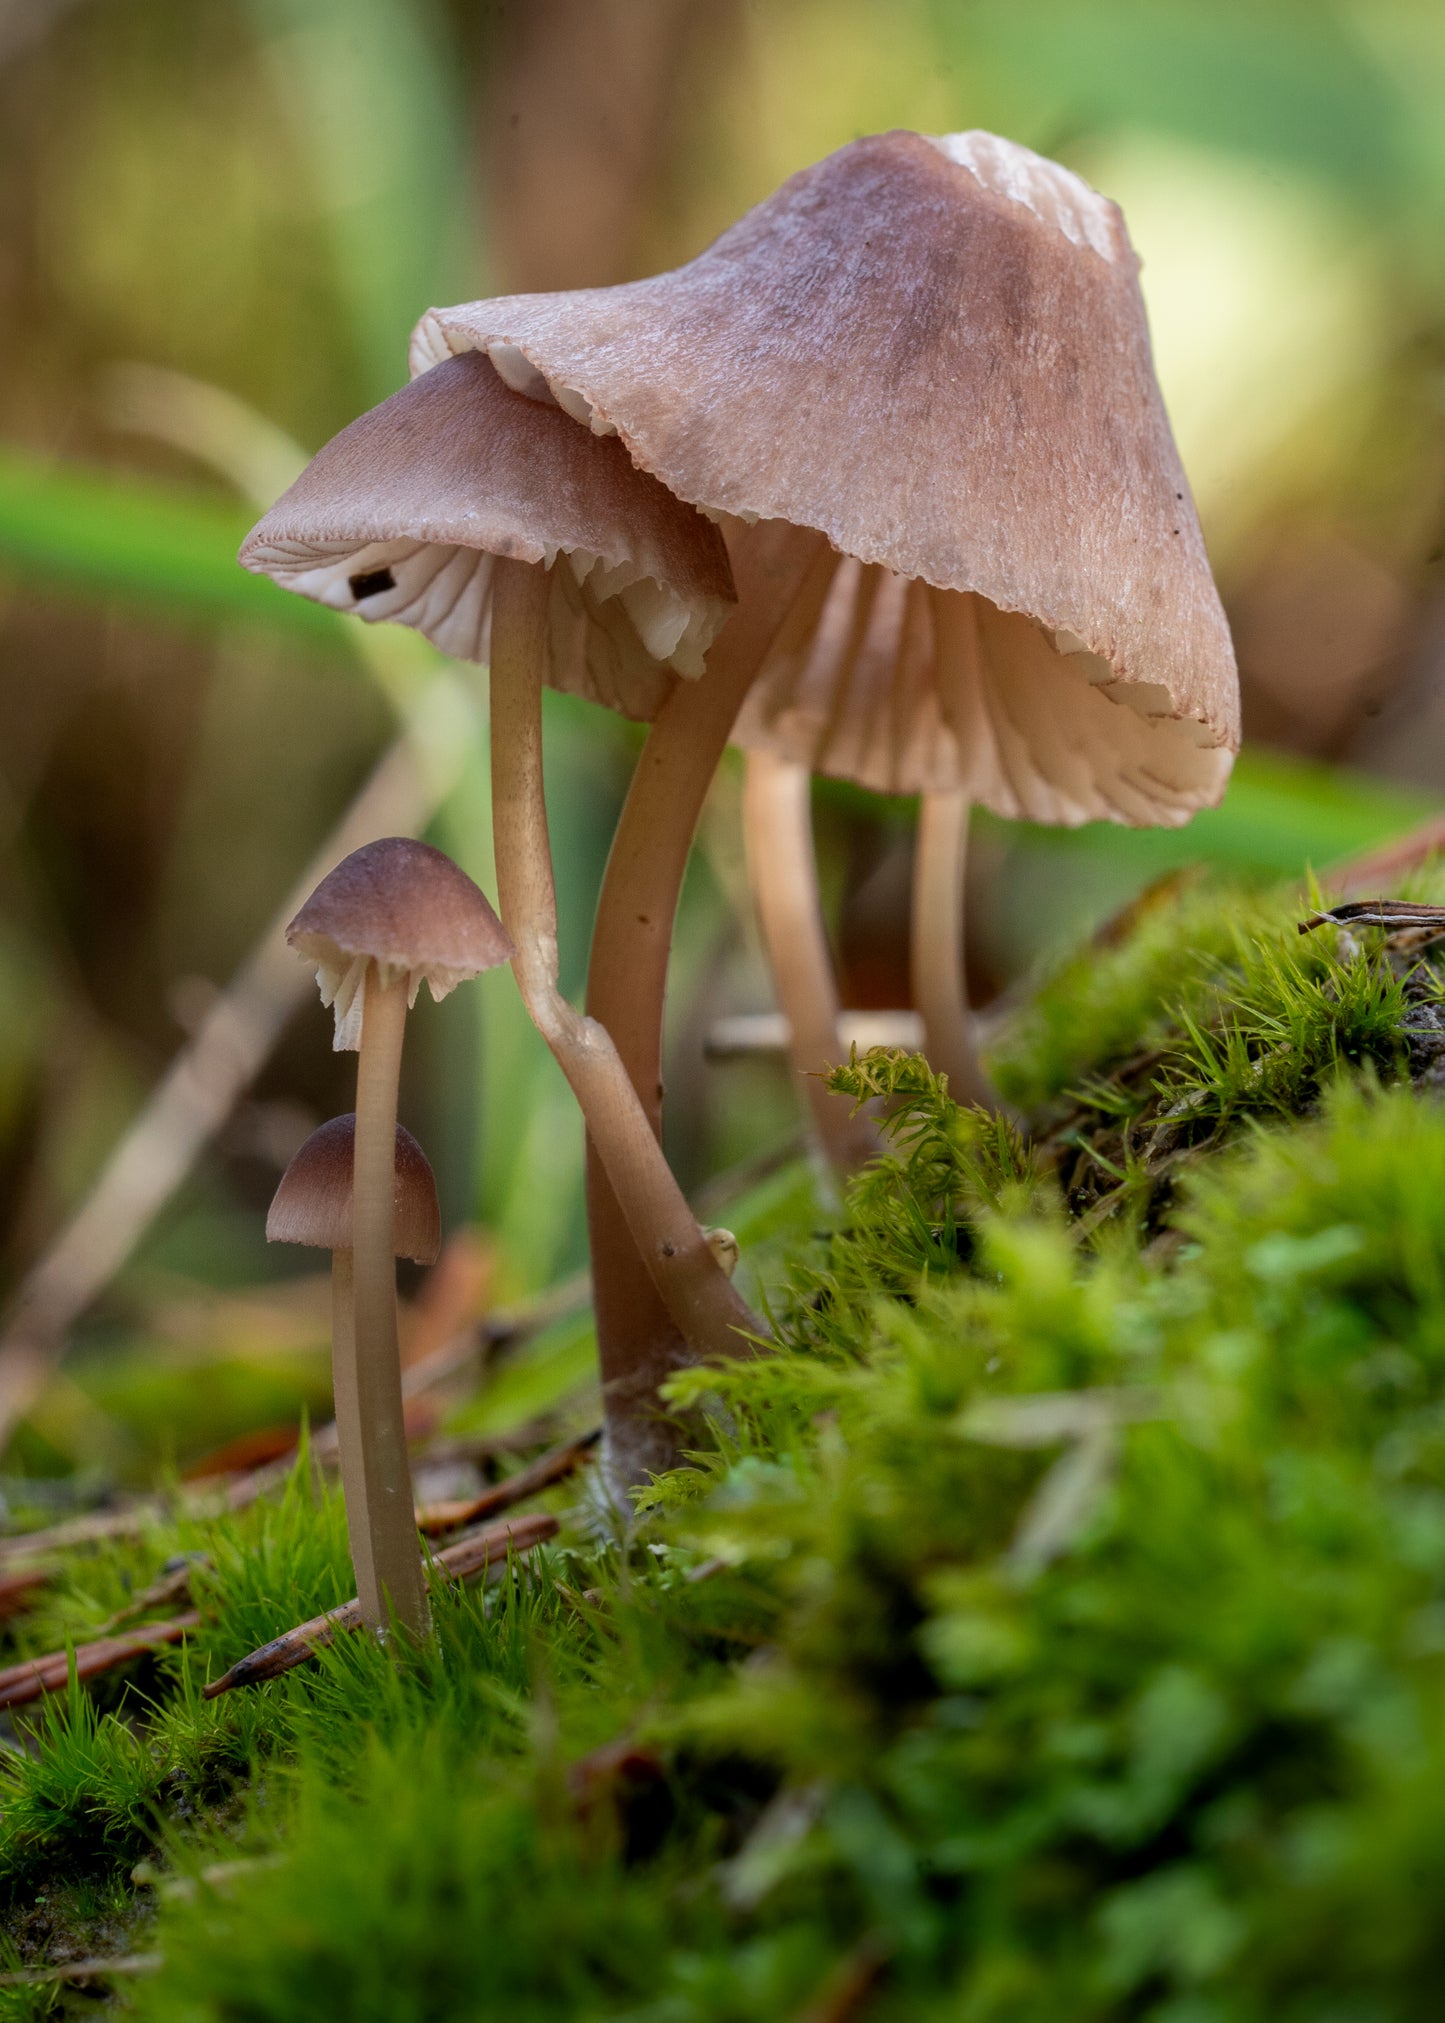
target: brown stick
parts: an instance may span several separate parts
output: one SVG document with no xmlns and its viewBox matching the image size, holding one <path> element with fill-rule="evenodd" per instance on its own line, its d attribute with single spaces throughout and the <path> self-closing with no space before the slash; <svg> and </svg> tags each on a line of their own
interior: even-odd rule
<svg viewBox="0 0 1445 2023">
<path fill-rule="evenodd" d="M 163 1517 L 166 1506 L 158 1499 L 149 1499 L 124 1510 L 93 1513 L 68 1519 L 43 1530 L 16 1533 L 0 1539 L 0 1564 L 7 1564 L 15 1560 L 35 1558 L 85 1545 L 139 1535 L 149 1524 Z"/>
<path fill-rule="evenodd" d="M 764 1328 L 721 1271 L 662 1154 L 642 1106 L 606 1029 L 570 1005 L 559 989 L 555 891 L 543 785 L 540 700 L 547 639 L 547 577 L 539 566 L 499 559 L 493 578 L 491 701 L 494 842 L 500 912 L 517 950 L 512 966 L 529 1012 L 568 1079 L 644 1260 L 680 1332 L 698 1355 L 726 1357 L 748 1352 L 748 1337 Z"/>
<path fill-rule="evenodd" d="M 964 945 L 965 882 L 969 804 L 962 790 L 925 794 L 921 797 L 915 850 L 910 943 L 910 962 L 914 1001 L 924 1022 L 926 1057 L 935 1071 L 946 1075 L 954 1102 L 997 1110 L 999 1101 L 980 1059 L 967 992 Z"/>
<path fill-rule="evenodd" d="M 599 1428 L 576 1440 L 556 1446 L 502 1482 L 492 1485 L 473 1498 L 456 1500 L 419 1508 L 417 1515 L 418 1528 L 427 1536 L 437 1536 L 487 1517 L 492 1517 L 565 1478 L 586 1462 L 602 1434 Z"/>
<path fill-rule="evenodd" d="M 1445 850 L 1445 816 L 1435 816 L 1428 819 L 1399 838 L 1362 853 L 1328 870 L 1320 879 L 1323 885 L 1344 895 L 1386 887 L 1403 874 L 1416 868 L 1430 857 Z"/>
<path fill-rule="evenodd" d="M 852 2023 L 864 2011 L 888 1964 L 888 1946 L 879 1933 L 865 1936 L 836 1966 L 815 1996 L 795 2018 L 795 2023 Z"/>
<path fill-rule="evenodd" d="M 143 1626 L 123 1636 L 107 1637 L 24 1661 L 0 1671 L 0 1709 L 24 1705 L 67 1687 L 72 1668 L 80 1681 L 95 1677 L 151 1650 L 179 1642 L 200 1623 L 199 1613 L 191 1611 L 163 1623 Z"/>
<path fill-rule="evenodd" d="M 229 1671 L 203 1688 L 203 1697 L 209 1700 L 238 1687 L 258 1684 L 289 1671 L 335 1640 L 337 1633 L 350 1633 L 364 1626 L 360 1603 L 354 1598 L 335 1609 L 298 1625 L 239 1660 Z M 521 1555 L 555 1535 L 559 1528 L 558 1519 L 544 1512 L 490 1526 L 480 1533 L 460 1541 L 436 1556 L 434 1565 L 452 1580 L 461 1581 L 478 1576 L 499 1578 L 511 1555 Z"/>
<path fill-rule="evenodd" d="M 38 1592 L 50 1582 L 51 1574 L 47 1569 L 29 1568 L 20 1571 L 0 1576 L 0 1621 L 8 1620 L 28 1610 Z"/>
<path fill-rule="evenodd" d="M 655 1137 L 660 1140 L 663 1098 L 661 1056 L 667 973 L 677 905 L 699 817 L 741 706 L 771 643 L 805 585 L 819 546 L 817 535 L 780 522 L 749 533 L 733 551 L 739 607 L 711 649 L 703 678 L 679 683 L 657 717 L 639 759 L 609 855 L 595 920 L 587 985 L 587 1012 L 610 1033 Z M 610 1483 L 619 1497 L 678 1461 L 677 1432 L 657 1411 L 658 1387 L 691 1356 L 635 1244 L 595 1146 L 589 1138 L 587 1158 L 588 1223 Z"/>
<path fill-rule="evenodd" d="M 822 921 L 811 820 L 810 775 L 804 766 L 759 749 L 748 754 L 744 788 L 743 821 L 749 878 L 778 1001 L 789 1026 L 789 1057 L 829 1164 L 842 1175 L 854 1170 L 879 1150 L 876 1132 L 864 1112 L 854 1113 L 850 1099 L 828 1092 L 821 1074 L 845 1056 L 839 1036 L 840 1011 L 832 959 Z"/>
</svg>

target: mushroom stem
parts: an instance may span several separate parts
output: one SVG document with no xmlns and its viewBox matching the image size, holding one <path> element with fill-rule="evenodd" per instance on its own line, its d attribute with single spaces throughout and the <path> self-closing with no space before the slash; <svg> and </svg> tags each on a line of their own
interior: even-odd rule
<svg viewBox="0 0 1445 2023">
<path fill-rule="evenodd" d="M 361 1465 L 362 1437 L 355 1350 L 353 1252 L 347 1248 L 332 1252 L 332 1352 L 333 1408 L 351 1557 L 357 1580 L 357 1594 L 379 1594 L 370 1535 L 361 1515 L 365 1507 L 365 1475 Z"/>
<path fill-rule="evenodd" d="M 547 640 L 548 582 L 542 567 L 500 558 L 495 565 L 492 598 L 491 709 L 494 844 L 500 913 L 517 949 L 512 964 L 526 1007 L 569 1081 L 632 1235 L 674 1322 L 696 1356 L 727 1356 L 747 1352 L 746 1336 L 765 1330 L 719 1267 L 668 1166 L 642 1104 L 606 1028 L 573 1008 L 559 990 L 555 892 L 544 796 L 541 726 L 541 692 Z"/>
<path fill-rule="evenodd" d="M 864 1112 L 853 1113 L 850 1098 L 829 1092 L 820 1076 L 825 1067 L 841 1060 L 845 1051 L 839 1037 L 839 1005 L 833 963 L 823 923 L 811 823 L 810 776 L 806 767 L 762 749 L 748 752 L 745 775 L 743 821 L 748 873 L 777 997 L 789 1025 L 789 1057 L 795 1073 L 801 1077 L 817 1133 L 830 1164 L 842 1175 L 855 1170 L 879 1149 L 876 1134 Z"/>
<path fill-rule="evenodd" d="M 962 789 L 922 794 L 915 845 L 910 938 L 910 962 L 914 1001 L 924 1025 L 924 1051 L 933 1069 L 947 1076 L 950 1094 L 957 1103 L 999 1110 L 1002 1103 L 980 1061 L 968 1002 L 964 953 L 965 876 L 970 805 Z"/>
<path fill-rule="evenodd" d="M 656 1139 L 661 1139 L 662 1093 L 661 1055 L 667 973 L 675 916 L 697 822 L 738 713 L 772 640 L 806 584 L 818 541 L 812 533 L 779 522 L 741 542 L 733 563 L 740 604 L 709 652 L 705 676 L 678 683 L 648 733 L 612 843 L 597 909 L 587 983 L 587 1011 L 611 1035 Z M 674 1324 L 632 1237 L 595 1146 L 589 1138 L 587 1168 L 589 1238 L 610 1481 L 620 1495 L 678 1461 L 678 1433 L 657 1410 L 657 1391 L 666 1377 L 691 1359 L 688 1344 Z"/>
<path fill-rule="evenodd" d="M 406 976 L 387 981 L 372 962 L 367 967 L 358 1067 L 353 1179 L 354 1379 L 359 1444 L 358 1465 L 359 1508 L 353 1513 L 351 1489 L 347 1482 L 348 1524 L 355 1555 L 358 1540 L 365 1540 L 355 1563 L 364 1620 L 381 1630 L 391 1617 L 414 1637 L 425 1636 L 429 1621 L 425 1575 L 416 1527 L 405 1434 L 397 1321 L 394 1238 L 397 1093 L 407 1005 Z"/>
</svg>

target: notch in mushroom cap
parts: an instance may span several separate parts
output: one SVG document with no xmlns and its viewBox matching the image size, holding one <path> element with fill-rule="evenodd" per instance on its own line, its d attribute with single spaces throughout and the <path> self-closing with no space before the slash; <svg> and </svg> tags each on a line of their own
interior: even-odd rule
<svg viewBox="0 0 1445 2023">
<path fill-rule="evenodd" d="M 423 979 L 438 1002 L 460 983 L 509 960 L 516 951 L 486 896 L 451 859 L 425 843 L 407 837 L 379 839 L 356 850 L 323 879 L 287 928 L 287 942 L 316 967 L 323 1003 L 335 1010 L 335 1050 L 356 1050 L 361 1038 L 367 964 L 375 962 L 384 984 L 405 977 L 411 1006 Z"/>
<path fill-rule="evenodd" d="M 1240 731 L 1232 644 L 1153 372 L 1136 260 L 1117 209 L 1067 170 L 987 133 L 931 139 L 900 131 L 857 141 L 793 178 L 684 268 L 622 287 L 493 300 L 428 313 L 413 338 L 413 368 L 425 378 L 447 357 L 484 350 L 501 374 L 621 437 L 637 463 L 706 511 L 815 528 L 844 559 L 819 623 L 763 669 L 738 738 L 893 792 L 959 789 L 1001 813 L 1055 822 L 1177 823 L 1222 793 Z"/>
<path fill-rule="evenodd" d="M 715 526 L 636 468 L 619 442 L 597 439 L 554 405 L 540 405 L 515 391 L 480 357 L 454 360 L 366 413 L 323 448 L 242 545 L 243 565 L 334 609 L 414 626 L 450 655 L 488 661 L 494 558 L 545 564 L 549 571 L 549 680 L 639 719 L 654 716 L 677 674 L 693 677 L 732 603 L 732 583 L 724 542 Z"/>
<path fill-rule="evenodd" d="M 291 1243 L 335 1252 L 351 1250 L 355 1115 L 349 1113 L 328 1121 L 312 1133 L 290 1161 L 278 1185 L 266 1218 L 267 1242 Z M 423 1150 L 411 1133 L 398 1123 L 395 1136 L 396 1147 L 393 1238 L 395 1255 L 428 1266 L 436 1262 L 441 1246 L 441 1220 L 434 1175 Z"/>
</svg>

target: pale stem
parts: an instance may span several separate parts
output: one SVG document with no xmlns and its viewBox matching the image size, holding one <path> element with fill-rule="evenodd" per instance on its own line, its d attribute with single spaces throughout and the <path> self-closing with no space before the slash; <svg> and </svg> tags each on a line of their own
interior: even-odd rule
<svg viewBox="0 0 1445 2023">
<path fill-rule="evenodd" d="M 998 1110 L 1001 1102 L 980 1061 L 967 994 L 964 949 L 965 887 L 969 802 L 961 790 L 921 795 L 915 850 L 910 935 L 910 961 L 914 1002 L 924 1026 L 924 1051 L 932 1068 L 948 1077 L 949 1093 L 957 1103 Z"/>
<path fill-rule="evenodd" d="M 527 1009 L 568 1079 L 632 1234 L 672 1319 L 695 1356 L 721 1357 L 748 1352 L 747 1336 L 764 1330 L 716 1262 L 663 1156 L 648 1117 L 606 1029 L 568 1003 L 559 988 L 555 893 L 544 797 L 541 726 L 541 692 L 547 641 L 548 580 L 542 567 L 499 559 L 495 566 L 492 603 L 491 736 L 495 862 L 501 915 L 517 949 L 512 964 Z"/>
<path fill-rule="evenodd" d="M 414 1637 L 425 1636 L 429 1622 L 425 1575 L 416 1524 L 405 1433 L 396 1306 L 394 1220 L 397 1094 L 407 1007 L 407 979 L 383 980 L 375 963 L 368 965 L 358 1065 L 353 1184 L 353 1248 L 356 1414 L 360 1440 L 360 1512 L 353 1520 L 348 1486 L 348 1527 L 353 1538 L 364 1531 L 369 1559 L 355 1564 L 364 1619 L 375 1628 L 385 1628 L 389 1614 Z"/>
<path fill-rule="evenodd" d="M 865 1113 L 853 1114 L 852 1099 L 828 1092 L 821 1073 L 847 1056 L 839 1038 L 839 1005 L 834 968 L 823 923 L 812 832 L 809 771 L 804 766 L 761 749 L 747 754 L 743 803 L 743 822 L 748 874 L 777 998 L 789 1026 L 789 1057 L 809 1105 L 816 1131 L 829 1162 L 840 1174 L 854 1171 L 878 1150 L 876 1131 Z"/>
<path fill-rule="evenodd" d="M 332 1252 L 332 1349 L 333 1413 L 346 1513 L 350 1553 L 356 1577 L 358 1595 L 379 1596 L 370 1536 L 363 1519 L 366 1500 L 362 1453 L 363 1445 L 355 1349 L 353 1252 L 348 1248 Z"/>
<path fill-rule="evenodd" d="M 702 679 L 679 681 L 648 733 L 612 843 L 597 909 L 587 984 L 587 1011 L 611 1036 L 656 1138 L 660 1139 L 663 1095 L 661 1059 L 667 971 L 676 912 L 697 822 L 743 701 L 779 627 L 802 590 L 819 544 L 816 534 L 782 524 L 749 534 L 733 559 L 740 605 L 711 648 Z M 679 1433 L 657 1410 L 657 1390 L 667 1376 L 690 1360 L 688 1345 L 673 1322 L 632 1237 L 591 1138 L 586 1164 L 589 1238 L 610 1479 L 620 1493 L 677 1462 Z"/>
</svg>

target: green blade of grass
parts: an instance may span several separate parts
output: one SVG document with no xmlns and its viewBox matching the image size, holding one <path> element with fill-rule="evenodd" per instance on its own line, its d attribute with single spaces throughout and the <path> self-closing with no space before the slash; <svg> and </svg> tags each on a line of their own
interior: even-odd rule
<svg viewBox="0 0 1445 2023">
<path fill-rule="evenodd" d="M 1008 827 L 1026 848 L 1042 853 L 1085 854 L 1137 870 L 1148 878 L 1191 862 L 1209 861 L 1259 875 L 1302 875 L 1308 866 L 1324 867 L 1408 829 L 1439 809 L 1430 799 L 1416 791 L 1345 769 L 1255 749 L 1242 753 L 1222 805 L 1199 814 L 1182 829 L 1131 830 L 1096 823 L 1074 831 Z"/>
<path fill-rule="evenodd" d="M 47 586 L 88 600 L 118 598 L 189 622 L 243 621 L 277 626 L 320 643 L 342 639 L 337 619 L 329 612 L 239 568 L 235 554 L 253 516 L 202 495 L 132 477 L 118 477 L 77 466 L 56 466 L 11 449 L 0 450 L 0 575 L 15 584 Z"/>
</svg>

